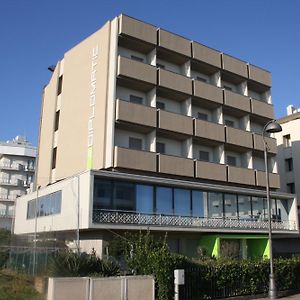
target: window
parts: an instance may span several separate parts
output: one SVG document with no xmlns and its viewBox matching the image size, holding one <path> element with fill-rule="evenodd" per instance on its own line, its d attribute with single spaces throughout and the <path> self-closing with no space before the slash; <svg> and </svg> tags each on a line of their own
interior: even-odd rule
<svg viewBox="0 0 300 300">
<path fill-rule="evenodd" d="M 157 142 L 156 145 L 156 152 L 163 154 L 165 153 L 165 144 L 163 143 Z"/>
<path fill-rule="evenodd" d="M 238 208 L 239 218 L 242 219 L 249 219 L 252 217 L 251 204 L 251 198 L 250 196 L 242 195 L 238 195 Z"/>
<path fill-rule="evenodd" d="M 130 102 L 138 104 L 143 104 L 143 98 L 138 96 L 132 95 L 130 95 Z"/>
<path fill-rule="evenodd" d="M 291 147 L 291 138 L 289 133 L 288 135 L 284 135 L 283 138 L 283 143 L 285 147 Z"/>
<path fill-rule="evenodd" d="M 287 192 L 290 193 L 294 194 L 295 192 L 295 183 L 289 183 L 285 186 L 287 186 Z"/>
<path fill-rule="evenodd" d="M 60 110 L 56 112 L 55 119 L 55 126 L 54 130 L 57 131 L 59 127 L 59 122 L 60 114 Z"/>
<path fill-rule="evenodd" d="M 165 103 L 163 102 L 157 101 L 156 103 L 156 107 L 162 110 L 165 110 Z"/>
<path fill-rule="evenodd" d="M 154 190 L 153 186 L 143 185 L 138 185 L 140 184 L 136 185 L 136 211 L 140 213 L 147 213 L 152 214 L 154 211 L 153 198 L 154 194 L 153 190 Z"/>
<path fill-rule="evenodd" d="M 228 155 L 227 157 L 226 155 L 226 161 L 227 161 L 226 163 L 231 166 L 236 166 L 237 164 L 237 162 L 236 157 Z"/>
<path fill-rule="evenodd" d="M 142 150 L 142 139 L 137 138 L 129 137 L 129 148 L 132 149 L 138 150 Z"/>
<path fill-rule="evenodd" d="M 293 159 L 291 158 L 287 158 L 289 159 L 285 159 L 285 168 L 287 172 L 293 171 Z"/>
<path fill-rule="evenodd" d="M 207 121 L 208 119 L 208 115 L 206 113 L 198 112 L 197 117 L 199 119 Z"/>
<path fill-rule="evenodd" d="M 204 77 L 197 76 L 196 78 L 198 81 L 207 82 L 207 79 L 203 78 Z"/>
<path fill-rule="evenodd" d="M 158 63 L 156 63 L 156 65 L 158 68 L 165 69 L 165 65 Z"/>
<path fill-rule="evenodd" d="M 59 214 L 61 211 L 61 206 L 62 192 L 58 191 L 44 196 L 39 197 L 37 200 L 35 199 L 28 201 L 27 206 L 27 219 L 31 219 L 37 217 L 50 216 L 48 215 Z"/>
<path fill-rule="evenodd" d="M 102 180 L 95 178 L 94 187 L 94 201 L 93 208 L 96 209 L 112 209 L 112 182 L 110 181 Z"/>
<path fill-rule="evenodd" d="M 57 147 L 55 147 L 54 149 L 53 147 L 52 158 L 52 169 L 55 169 L 56 167 L 56 163 L 57 151 Z"/>
<path fill-rule="evenodd" d="M 237 195 L 233 194 L 224 194 L 224 201 L 225 217 L 229 218 L 233 217 L 237 217 Z"/>
<path fill-rule="evenodd" d="M 221 193 L 208 192 L 208 213 L 209 217 L 214 218 L 218 218 L 223 217 L 223 194 Z"/>
<path fill-rule="evenodd" d="M 58 80 L 57 93 L 57 95 L 60 95 L 62 91 L 63 76 L 61 75 Z"/>
<path fill-rule="evenodd" d="M 175 215 L 186 216 L 190 216 L 191 212 L 191 203 L 190 190 L 180 189 L 174 189 L 174 213 Z"/>
<path fill-rule="evenodd" d="M 209 153 L 208 151 L 204 151 L 200 150 L 199 153 L 199 160 L 204 161 L 205 161 L 209 162 Z"/>
<path fill-rule="evenodd" d="M 156 212 L 159 214 L 163 214 L 172 215 L 173 213 L 173 203 L 172 188 L 164 187 L 157 187 L 156 190 Z"/>
<path fill-rule="evenodd" d="M 225 125 L 229 127 L 234 127 L 235 126 L 234 121 L 227 119 L 225 119 Z"/>
<path fill-rule="evenodd" d="M 192 194 L 192 216 L 197 217 L 207 217 L 207 194 L 206 192 L 198 191 L 194 191 L 193 189 Z"/>
<path fill-rule="evenodd" d="M 131 59 L 139 62 L 144 62 L 144 59 L 140 57 L 133 55 L 131 55 Z"/>
<path fill-rule="evenodd" d="M 233 90 L 232 87 L 225 85 L 222 87 L 226 90 L 232 91 Z"/>
<path fill-rule="evenodd" d="M 135 211 L 135 184 L 131 183 L 123 182 L 115 182 L 114 185 L 114 189 L 113 206 L 115 210 Z"/>
</svg>

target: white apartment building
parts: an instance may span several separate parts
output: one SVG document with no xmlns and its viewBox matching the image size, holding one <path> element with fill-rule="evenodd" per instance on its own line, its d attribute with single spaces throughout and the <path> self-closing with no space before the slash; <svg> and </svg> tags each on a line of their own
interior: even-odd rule
<svg viewBox="0 0 300 300">
<path fill-rule="evenodd" d="M 280 174 L 281 190 L 284 192 L 295 194 L 297 195 L 298 203 L 298 211 L 300 206 L 299 202 L 300 196 L 300 129 L 300 109 L 296 109 L 292 104 L 287 107 L 287 116 L 280 119 L 278 121 L 282 127 L 282 132 L 280 132 L 275 135 L 277 140 L 278 154 L 277 158 L 278 162 L 278 170 Z"/>
<path fill-rule="evenodd" d="M 0 228 L 11 229 L 13 223 L 15 202 L 16 198 L 26 194 L 26 190 L 30 188 L 30 186 L 33 182 L 35 169 L 36 147 L 32 146 L 24 137 L 18 136 L 12 140 L 5 142 L 0 142 Z"/>
</svg>

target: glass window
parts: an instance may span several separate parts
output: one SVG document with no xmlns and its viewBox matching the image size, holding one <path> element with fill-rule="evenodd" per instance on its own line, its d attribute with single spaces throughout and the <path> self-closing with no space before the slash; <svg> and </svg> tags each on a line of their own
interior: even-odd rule
<svg viewBox="0 0 300 300">
<path fill-rule="evenodd" d="M 156 104 L 156 106 L 158 109 L 165 110 L 165 103 L 163 102 L 157 101 Z"/>
<path fill-rule="evenodd" d="M 141 185 L 136 185 L 136 211 L 140 213 L 147 213 L 152 214 L 154 210 L 153 207 L 153 197 L 154 193 L 153 192 L 153 186 Z"/>
<path fill-rule="evenodd" d="M 191 207 L 190 190 L 180 189 L 174 189 L 174 213 L 175 215 L 186 216 L 190 216 L 191 214 Z"/>
<path fill-rule="evenodd" d="M 218 218 L 223 217 L 223 194 L 221 193 L 208 192 L 208 214 L 210 218 Z"/>
<path fill-rule="evenodd" d="M 156 212 L 159 214 L 163 214 L 172 215 L 173 213 L 173 207 L 172 194 L 172 190 L 171 188 L 163 187 L 157 187 L 156 190 Z"/>
<path fill-rule="evenodd" d="M 225 119 L 225 125 L 229 127 L 234 127 L 235 126 L 234 121 L 227 119 Z"/>
<path fill-rule="evenodd" d="M 54 130 L 57 131 L 59 127 L 59 122 L 60 114 L 60 110 L 58 110 L 57 112 L 56 110 L 55 119 L 55 123 Z"/>
<path fill-rule="evenodd" d="M 237 217 L 237 195 L 233 194 L 224 194 L 224 201 L 225 217 L 228 218 Z"/>
<path fill-rule="evenodd" d="M 197 76 L 196 78 L 198 81 L 207 82 L 207 79 L 203 78 L 204 77 Z"/>
<path fill-rule="evenodd" d="M 290 193 L 294 194 L 295 192 L 295 183 L 291 182 L 293 183 L 288 183 L 286 184 L 287 188 L 287 192 Z"/>
<path fill-rule="evenodd" d="M 192 216 L 199 217 L 207 217 L 207 194 L 206 192 L 198 191 L 194 191 L 193 189 L 192 194 Z"/>
<path fill-rule="evenodd" d="M 236 157 L 228 155 L 226 157 L 226 163 L 231 166 L 235 166 L 237 165 L 236 158 Z"/>
<path fill-rule="evenodd" d="M 94 190 L 94 199 L 93 208 L 96 209 L 111 209 L 113 208 L 112 201 L 112 183 L 109 181 L 97 179 L 95 177 Z"/>
<path fill-rule="evenodd" d="M 238 208 L 239 218 L 242 219 L 250 219 L 252 218 L 251 203 L 251 198 L 250 196 L 242 195 L 238 195 Z"/>
<path fill-rule="evenodd" d="M 114 205 L 114 209 L 119 210 L 135 211 L 135 184 L 131 183 L 121 182 L 115 182 L 114 185 L 114 200 L 113 198 Z"/>
<path fill-rule="evenodd" d="M 284 135 L 283 138 L 283 143 L 285 147 L 291 147 L 291 138 L 290 134 L 286 134 L 288 135 Z"/>
<path fill-rule="evenodd" d="M 198 112 L 197 117 L 198 119 L 207 121 L 208 119 L 208 115 L 204 113 L 200 112 Z"/>
<path fill-rule="evenodd" d="M 199 153 L 199 160 L 204 161 L 205 161 L 209 162 L 209 153 L 208 151 L 204 151 L 200 150 Z"/>
<path fill-rule="evenodd" d="M 252 210 L 253 218 L 256 220 L 264 220 L 265 218 L 265 202 L 266 202 L 264 198 L 260 197 L 252 197 Z"/>
<path fill-rule="evenodd" d="M 277 220 L 280 221 L 284 221 L 288 220 L 289 210 L 289 208 L 288 201 L 284 199 L 277 199 Z"/>
<path fill-rule="evenodd" d="M 57 95 L 60 95 L 62 92 L 63 76 L 64 75 L 61 75 L 58 80 L 57 91 Z"/>
<path fill-rule="evenodd" d="M 129 137 L 129 148 L 132 149 L 138 150 L 142 150 L 142 139 L 137 138 Z"/>
<path fill-rule="evenodd" d="M 143 98 L 138 96 L 132 95 L 130 95 L 130 102 L 137 104 L 143 104 Z"/>
<path fill-rule="evenodd" d="M 156 63 L 156 65 L 158 68 L 165 69 L 165 65 L 158 63 Z"/>
<path fill-rule="evenodd" d="M 131 59 L 139 62 L 144 62 L 144 59 L 140 57 L 133 55 L 131 55 Z"/>
<path fill-rule="evenodd" d="M 160 142 L 156 142 L 156 152 L 159 153 L 164 154 L 165 152 L 165 144 Z"/>
</svg>

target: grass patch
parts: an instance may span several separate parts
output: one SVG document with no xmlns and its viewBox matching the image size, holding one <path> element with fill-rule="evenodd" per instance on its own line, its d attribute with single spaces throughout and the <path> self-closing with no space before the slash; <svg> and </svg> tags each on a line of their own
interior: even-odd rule
<svg viewBox="0 0 300 300">
<path fill-rule="evenodd" d="M 5 270 L 0 270 L 0 299 L 3 300 L 45 300 L 44 296 L 40 294 L 34 289 L 33 278 L 29 276 L 24 274 L 16 273 L 12 271 L 4 269 Z"/>
</svg>

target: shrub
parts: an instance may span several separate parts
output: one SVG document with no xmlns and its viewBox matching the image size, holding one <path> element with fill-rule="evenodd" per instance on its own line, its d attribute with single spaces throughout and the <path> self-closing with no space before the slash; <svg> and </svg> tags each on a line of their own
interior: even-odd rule
<svg viewBox="0 0 300 300">
<path fill-rule="evenodd" d="M 107 260 L 102 260 L 98 257 L 97 257 L 95 251 L 91 254 L 84 253 L 80 253 L 69 251 L 64 251 L 59 253 L 51 259 L 49 267 L 49 273 L 51 276 L 64 277 L 73 277 L 96 276 L 104 277 L 109 276 L 115 276 L 119 275 L 120 271 L 119 266 L 115 262 Z"/>
</svg>

